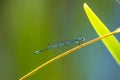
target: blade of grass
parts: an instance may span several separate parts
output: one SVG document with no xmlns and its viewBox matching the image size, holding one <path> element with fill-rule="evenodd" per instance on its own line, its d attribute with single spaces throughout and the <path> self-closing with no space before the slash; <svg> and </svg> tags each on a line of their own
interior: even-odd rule
<svg viewBox="0 0 120 80">
<path fill-rule="evenodd" d="M 93 27 L 99 36 L 101 36 L 110 32 L 109 30 L 102 22 L 95 14 L 89 7 L 85 2 L 84 4 L 84 9 L 88 17 L 88 18 L 93 26 Z M 112 55 L 113 57 L 120 66 L 120 44 L 116 38 L 112 35 L 113 36 L 110 36 L 104 39 L 102 39 L 102 41 Z"/>
<path fill-rule="evenodd" d="M 56 61 L 64 57 L 77 50 L 89 45 L 95 42 L 107 37 L 115 34 L 120 33 L 120 28 L 119 28 L 114 31 L 104 35 L 100 37 L 99 37 L 87 42 L 80 45 L 65 52 L 55 57 L 41 65 L 36 68 L 24 76 L 19 79 L 20 80 L 24 80 L 29 77 L 36 72 L 37 72 L 49 64 L 51 64 L 51 63 Z"/>
</svg>

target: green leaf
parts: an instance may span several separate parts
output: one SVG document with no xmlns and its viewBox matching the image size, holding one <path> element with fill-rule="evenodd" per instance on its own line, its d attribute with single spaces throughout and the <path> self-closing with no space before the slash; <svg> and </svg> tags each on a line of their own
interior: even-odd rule
<svg viewBox="0 0 120 80">
<path fill-rule="evenodd" d="M 99 36 L 106 35 L 104 34 L 110 33 L 110 31 L 102 22 L 95 14 L 89 7 L 85 2 L 84 4 L 84 9 L 90 21 L 93 26 L 93 27 Z M 114 35 L 113 35 L 111 36 L 110 36 L 106 38 L 102 39 L 102 41 L 112 55 L 113 57 L 120 66 L 120 44 L 117 39 L 116 39 Z"/>
</svg>

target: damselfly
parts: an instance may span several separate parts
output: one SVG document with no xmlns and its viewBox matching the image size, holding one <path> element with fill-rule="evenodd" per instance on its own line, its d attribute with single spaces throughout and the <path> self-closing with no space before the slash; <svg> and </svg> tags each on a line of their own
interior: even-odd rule
<svg viewBox="0 0 120 80">
<path fill-rule="evenodd" d="M 57 44 L 49 45 L 46 49 L 40 50 L 35 51 L 34 54 L 37 54 L 41 52 L 55 48 L 61 47 L 66 45 L 75 44 L 79 44 L 77 45 L 84 43 L 82 42 L 86 39 L 84 38 L 76 38 L 68 41 L 62 42 Z"/>
</svg>

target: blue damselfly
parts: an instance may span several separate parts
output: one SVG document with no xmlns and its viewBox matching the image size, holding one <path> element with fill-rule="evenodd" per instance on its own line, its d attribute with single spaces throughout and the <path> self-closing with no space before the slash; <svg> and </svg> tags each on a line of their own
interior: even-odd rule
<svg viewBox="0 0 120 80">
<path fill-rule="evenodd" d="M 34 54 L 37 54 L 41 52 L 55 48 L 61 47 L 66 45 L 75 44 L 79 44 L 77 45 L 84 43 L 82 42 L 86 39 L 84 38 L 76 38 L 74 39 L 62 42 L 57 44 L 49 45 L 46 49 L 40 50 L 35 51 Z"/>
</svg>

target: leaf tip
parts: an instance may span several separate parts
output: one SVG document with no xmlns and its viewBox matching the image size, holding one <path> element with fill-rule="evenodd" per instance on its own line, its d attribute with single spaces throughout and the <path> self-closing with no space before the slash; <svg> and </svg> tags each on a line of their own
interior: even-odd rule
<svg viewBox="0 0 120 80">
<path fill-rule="evenodd" d="M 83 6 L 85 7 L 83 8 L 87 7 L 87 3 L 85 2 Z"/>
<path fill-rule="evenodd" d="M 90 9 L 88 5 L 87 6 L 87 2 L 86 4 L 85 2 L 83 6 L 85 11 L 89 11 Z"/>
<path fill-rule="evenodd" d="M 120 27 L 119 27 L 114 31 L 119 32 L 120 32 Z"/>
</svg>

